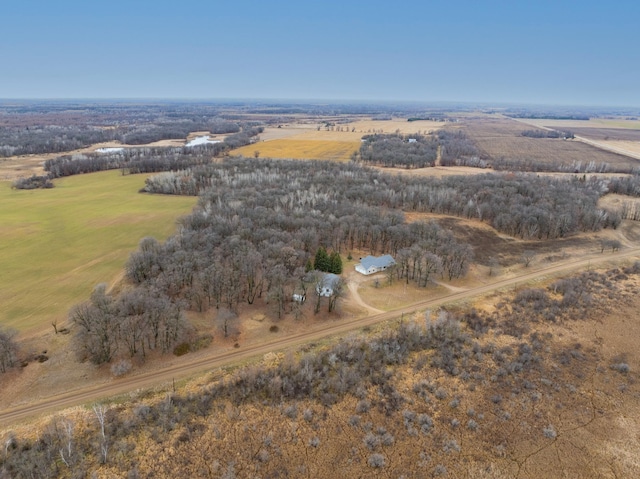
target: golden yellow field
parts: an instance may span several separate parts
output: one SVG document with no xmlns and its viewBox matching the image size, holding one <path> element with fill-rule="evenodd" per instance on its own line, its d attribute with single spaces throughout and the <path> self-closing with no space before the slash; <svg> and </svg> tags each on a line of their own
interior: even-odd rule
<svg viewBox="0 0 640 479">
<path fill-rule="evenodd" d="M 405 119 L 398 119 L 378 121 L 366 119 L 343 124 L 339 123 L 328 127 L 321 123 L 313 124 L 305 123 L 285 124 L 280 128 L 267 128 L 260 136 L 261 142 L 231 151 L 232 155 L 254 156 L 257 150 L 260 157 L 302 159 L 315 159 L 339 161 L 345 161 L 349 159 L 352 153 L 360 148 L 361 140 L 364 135 L 376 133 L 394 133 L 398 132 L 403 134 L 418 133 L 425 134 L 442 127 L 445 123 L 430 121 L 419 121 L 409 122 Z"/>
<path fill-rule="evenodd" d="M 258 151 L 260 157 L 267 158 L 304 159 L 314 159 L 338 161 L 346 161 L 350 159 L 351 154 L 359 149 L 361 141 L 332 141 L 310 140 L 300 140 L 297 135 L 295 139 L 279 139 L 252 144 L 232 151 L 231 154 L 236 156 L 243 155 L 251 158 Z"/>
</svg>

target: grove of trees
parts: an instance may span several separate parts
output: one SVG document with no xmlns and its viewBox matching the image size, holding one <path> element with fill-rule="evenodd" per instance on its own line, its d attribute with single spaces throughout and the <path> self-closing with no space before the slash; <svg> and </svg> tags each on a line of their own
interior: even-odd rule
<svg viewBox="0 0 640 479">
<path fill-rule="evenodd" d="M 419 168 L 434 166 L 437 156 L 438 144 L 435 138 L 431 136 L 388 134 L 365 135 L 359 151 L 360 159 L 366 163 L 388 167 Z"/>
<path fill-rule="evenodd" d="M 167 351 L 183 333 L 179 319 L 181 306 L 199 311 L 224 308 L 236 314 L 240 305 L 263 301 L 279 318 L 291 310 L 293 293 L 306 293 L 314 281 L 307 273 L 310 260 L 326 271 L 338 272 L 341 268 L 340 251 L 364 250 L 372 254 L 412 252 L 410 265 L 404 270 L 409 278 L 426 286 L 426 271 L 413 256 L 436 255 L 440 274 L 452 279 L 464 275 L 473 256 L 471 248 L 456 241 L 451 232 L 431 222 L 405 223 L 400 207 L 381 200 L 376 191 L 389 195 L 388 177 L 354 164 L 263 160 L 238 158 L 202 166 L 183 172 L 161 174 L 161 192 L 167 192 L 167 185 L 172 185 L 173 193 L 192 192 L 191 186 L 183 190 L 185 184 L 202 185 L 198 206 L 192 214 L 180 220 L 179 233 L 163 243 L 148 237 L 141 241 L 139 250 L 132 254 L 126 266 L 127 278 L 135 287 L 114 297 L 98 290 L 89 302 L 74 309 L 70 317 L 80 328 L 76 337 L 83 356 L 96 362 L 108 362 L 126 347 L 130 355 L 144 356 L 145 351 L 159 347 L 155 341 L 149 342 L 149 319 L 141 311 L 153 310 L 156 304 L 169 315 L 162 327 L 171 331 L 161 345 Z M 335 310 L 340 294 L 334 294 L 328 301 L 328 310 Z M 147 182 L 147 189 L 156 193 L 157 177 Z M 193 179 L 198 175 L 207 181 Z"/>
<path fill-rule="evenodd" d="M 526 130 L 521 132 L 521 136 L 533 138 L 555 138 L 572 139 L 576 136 L 570 131 L 550 130 L 538 130 Z"/>
<path fill-rule="evenodd" d="M 17 360 L 18 346 L 15 340 L 15 332 L 0 327 L 0 373 L 3 373 L 17 364 Z"/>
<path fill-rule="evenodd" d="M 154 350 L 160 350 L 164 353 L 170 352 L 179 341 L 184 339 L 188 330 L 187 324 L 182 315 L 180 302 L 171 302 L 168 298 L 157 291 L 139 288 L 126 291 L 116 297 L 106 293 L 106 284 L 100 284 L 95 289 L 89 301 L 75 306 L 69 314 L 75 330 L 74 341 L 79 358 L 83 360 L 87 359 L 96 364 L 107 363 L 120 356 L 137 357 L 144 359 L 147 353 Z"/>
</svg>

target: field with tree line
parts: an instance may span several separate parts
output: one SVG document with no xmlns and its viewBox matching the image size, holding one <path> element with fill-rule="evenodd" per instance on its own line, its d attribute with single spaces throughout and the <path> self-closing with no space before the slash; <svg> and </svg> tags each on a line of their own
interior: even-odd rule
<svg viewBox="0 0 640 479">
<path fill-rule="evenodd" d="M 66 155 L 44 161 L 44 169 L 47 175 L 19 178 L 13 182 L 13 187 L 19 189 L 50 188 L 54 187 L 51 179 L 75 175 L 117 169 L 122 170 L 122 174 L 134 174 L 184 170 L 193 166 L 211 163 L 212 158 L 239 146 L 251 143 L 254 137 L 262 131 L 262 127 L 252 127 L 228 136 L 221 142 L 189 147 L 152 147 L 130 148 L 113 151 Z M 197 194 L 196 190 L 190 194 Z"/>
<path fill-rule="evenodd" d="M 433 275 L 451 280 L 465 275 L 472 261 L 474 250 L 468 245 L 458 243 L 450 232 L 433 223 L 405 223 L 402 211 L 427 211 L 477 218 L 512 236 L 540 239 L 562 238 L 578 231 L 596 231 L 604 227 L 617 227 L 621 219 L 616 214 L 597 208 L 597 200 L 605 191 L 602 183 L 559 180 L 546 177 L 491 175 L 410 181 L 402 180 L 351 164 L 243 159 L 228 160 L 178 173 L 166 173 L 148 179 L 146 189 L 150 192 L 185 194 L 195 189 L 202 191 L 197 211 L 181 220 L 180 234 L 163 244 L 151 238 L 145 239 L 127 263 L 127 277 L 149 301 L 168 301 L 198 311 L 222 308 L 236 314 L 241 303 L 264 302 L 277 318 L 294 311 L 293 294 L 305 298 L 308 290 L 319 291 L 321 277 L 309 275 L 311 258 L 315 257 L 315 268 L 330 271 L 326 249 L 344 253 L 356 250 L 397 256 L 397 267 L 389 270 L 389 282 L 394 278 L 426 286 Z M 97 308 L 94 300 L 72 314 L 73 321 L 85 332 L 91 331 L 91 318 L 108 318 L 110 326 L 101 338 L 109 347 L 110 354 L 89 355 L 94 362 L 109 362 L 130 342 L 129 356 L 145 355 L 142 345 L 149 330 L 148 317 L 129 307 Z M 97 349 L 86 342 L 91 338 L 84 333 L 76 335 L 78 349 L 86 351 Z M 336 288 L 326 303 L 331 312 L 344 289 Z M 105 304 L 118 304 L 128 301 L 103 295 Z M 319 311 L 323 299 L 317 292 L 314 313 Z M 181 329 L 172 334 L 175 343 L 184 339 Z M 125 334 L 123 324 L 134 324 Z M 526 265 L 532 260 L 525 251 Z M 77 318 L 77 311 L 82 311 L 82 321 Z"/>
<path fill-rule="evenodd" d="M 120 170 L 82 177 L 85 189 L 104 202 L 103 179 L 134 180 L 126 173 L 162 171 L 146 180 L 143 192 L 172 195 L 139 195 L 143 198 L 196 201 L 196 210 L 180 220 L 178 233 L 166 241 L 145 237 L 126 263 L 124 277 L 88 290 L 99 281 L 83 280 L 84 292 L 70 291 L 66 277 L 55 285 L 85 300 L 45 325 L 57 346 L 76 351 L 77 369 L 113 382 L 154 370 L 157 361 L 194 363 L 199 359 L 169 358 L 208 347 L 215 335 L 216 352 L 200 350 L 193 358 L 210 357 L 250 345 L 261 331 L 291 339 L 305 327 L 367 319 L 357 306 L 373 312 L 426 303 L 420 293 L 442 295 L 511 271 L 536 270 L 566 254 L 569 245 L 578 245 L 589 254 L 617 255 L 637 240 L 637 231 L 622 219 L 637 219 L 638 208 L 623 202 L 638 196 L 637 176 L 563 179 L 510 172 L 441 178 L 394 176 L 352 163 L 274 161 L 252 143 L 263 124 L 274 130 L 290 121 L 326 125 L 303 134 L 326 154 L 330 141 L 356 138 L 360 148 L 358 125 L 369 122 L 379 165 L 423 168 L 434 153 L 439 166 L 469 166 L 499 169 L 566 169 L 564 140 L 512 121 L 519 131 L 503 131 L 505 138 L 539 143 L 539 151 L 557 149 L 562 161 L 542 165 L 528 157 L 490 158 L 467 128 L 479 119 L 460 111 L 461 121 L 441 122 L 436 132 L 413 133 L 421 120 L 400 122 L 393 107 L 319 105 L 310 118 L 306 106 L 282 104 L 260 106 L 176 104 L 163 108 L 90 106 L 17 110 L 0 117 L 11 129 L 13 142 L 20 135 L 29 142 L 26 115 L 43 121 L 34 127 L 34 144 L 40 145 L 49 134 L 51 149 L 78 144 L 100 130 L 142 141 L 191 130 L 238 127 L 241 131 L 227 134 L 226 143 L 192 148 L 141 148 L 59 157 L 47 165 L 55 178 L 110 168 Z M 631 418 L 638 411 L 635 349 L 621 337 L 611 346 L 612 330 L 631 335 L 636 323 L 622 321 L 634 307 L 640 268 L 637 264 L 607 271 L 590 271 L 560 280 L 541 280 L 467 305 L 451 304 L 438 312 L 402 313 L 401 325 L 350 336 L 338 342 L 305 345 L 287 355 L 269 354 L 262 364 L 224 372 L 183 389 L 180 383 L 165 394 L 139 393 L 131 405 L 101 405 L 55 417 L 35 429 L 38 438 L 20 432 L 1 431 L 0 477 L 77 477 L 93 472 L 108 475 L 178 475 L 245 476 L 371 474 L 413 477 L 469 475 L 537 477 L 563 469 L 584 477 L 597 470 L 599 475 L 636 476 L 637 466 L 628 461 L 604 461 L 611 444 L 631 429 L 617 423 L 618 409 Z M 49 348 L 36 350 L 9 328 L 0 330 L 0 381 L 34 374 L 54 361 L 19 369 L 28 362 L 47 361 Z M 329 285 L 323 272 L 341 274 L 343 260 L 368 254 L 393 254 L 397 264 L 367 284 L 367 296 L 340 278 L 327 298 L 317 293 Z M 120 207 L 113 206 L 116 216 L 88 222 L 107 240 L 111 236 L 101 230 L 108 222 L 133 228 L 138 220 Z M 42 195 L 78 195 L 78 190 L 62 192 L 81 177 L 55 180 L 56 190 L 17 192 L 26 202 Z M 54 200 L 46 214 L 74 233 L 86 230 L 56 212 Z M 248 142 L 250 158 L 210 160 Z M 51 187 L 50 176 L 19 179 L 21 188 Z M 66 299 L 43 288 L 39 307 L 44 310 Z M 609 165 L 577 162 L 568 171 L 609 170 Z M 0 229 L 0 235 L 30 233 L 36 223 L 24 224 L 19 229 Z M 66 257 L 50 239 L 48 254 L 63 264 Z M 452 119 L 413 109 L 411 118 Z M 403 290 L 404 300 L 391 305 L 382 297 Z M 24 262 L 20 277 L 27 283 L 35 270 Z M 95 263 L 87 260 L 67 276 L 80 275 Z M 13 308 L 12 313 L 32 326 L 36 319 Z M 594 317 L 607 323 L 593 340 Z M 413 156 L 418 137 L 430 146 Z M 248 331 L 248 319 L 270 323 Z M 398 123 L 397 133 L 387 135 L 384 128 Z M 366 110 L 373 119 L 364 121 L 356 116 Z M 8 272 L 21 260 L 11 255 Z M 631 458 L 635 445 L 622 448 Z M 64 118 L 59 130 L 50 124 Z M 104 271 L 101 282 L 114 277 Z"/>
<path fill-rule="evenodd" d="M 160 238 L 166 238 L 175 232 L 175 222 L 178 217 L 191 211 L 196 201 L 193 197 L 142 195 L 137 192 L 144 184 L 144 175 L 121 175 L 119 171 L 104 172 L 55 180 L 57 187 L 52 189 L 24 191 L 11 189 L 9 182 L 0 182 L 0 243 L 2 247 L 0 258 L 0 301 L 3 305 L 0 315 L 0 324 L 16 329 L 22 333 L 49 330 L 53 320 L 62 326 L 72 305 L 87 298 L 96 284 L 116 278 L 123 269 L 129 255 L 141 238 L 151 235 Z M 35 293 L 38 297 L 37 301 L 32 300 Z"/>
<path fill-rule="evenodd" d="M 636 446 L 624 438 L 630 432 L 621 421 L 621 405 L 634 411 L 637 406 L 636 357 L 609 351 L 611 337 L 578 341 L 573 329 L 592 322 L 594 316 L 612 318 L 634 305 L 640 263 L 626 268 L 582 273 L 535 288 L 502 294 L 494 298 L 494 306 L 486 311 L 464 308 L 428 312 L 368 334 L 355 334 L 327 345 L 266 357 L 263 362 L 228 371 L 223 377 L 167 392 L 137 396 L 127 403 L 103 404 L 54 416 L 40 427 L 37 439 L 18 430 L 4 432 L 5 453 L 0 458 L 0 471 L 8 477 L 70 477 L 95 471 L 112 475 L 170 475 L 205 472 L 210 477 L 306 473 L 322 477 L 367 472 L 419 477 L 473 474 L 477 477 L 547 477 L 560 469 L 581 476 L 633 476 L 639 468 L 631 459 Z M 608 446 L 622 440 L 617 450 L 625 453 L 617 460 L 608 462 Z"/>
<path fill-rule="evenodd" d="M 497 170 L 522 171 L 534 172 L 539 171 L 594 172 L 613 172 L 628 173 L 638 169 L 638 161 L 625 156 L 601 150 L 590 145 L 575 141 L 556 138 L 534 138 L 521 135 L 525 131 L 531 130 L 529 126 L 520 122 L 504 118 L 467 119 L 462 127 L 466 134 L 473 140 L 480 152 L 480 158 Z"/>
<path fill-rule="evenodd" d="M 232 134 L 240 131 L 240 124 L 236 121 L 226 119 L 219 116 L 220 106 L 211 104 L 176 104 L 172 105 L 119 103 L 108 102 L 102 103 L 80 102 L 74 105 L 60 105 L 53 102 L 48 104 L 0 105 L 2 116 L 0 134 L 0 157 L 45 153 L 58 153 L 75 150 L 98 143 L 117 141 L 124 144 L 139 145 L 166 139 L 177 139 L 186 138 L 189 133 L 197 131 L 207 131 L 213 134 Z"/>
<path fill-rule="evenodd" d="M 424 260 L 435 261 L 436 267 L 429 266 L 430 271 L 444 275 L 450 279 L 465 276 L 473 257 L 472 249 L 467 245 L 458 243 L 451 233 L 432 223 L 405 224 L 402 212 L 380 203 L 377 197 L 368 193 L 377 173 L 354 165 L 328 163 L 238 159 L 228 159 L 223 162 L 181 173 L 183 179 L 176 181 L 167 179 L 168 173 L 150 179 L 146 187 L 152 192 L 167 192 L 154 186 L 159 180 L 164 185 L 194 184 L 186 178 L 190 175 L 206 174 L 206 181 L 194 181 L 203 188 L 198 207 L 193 214 L 180 220 L 180 233 L 163 244 L 150 237 L 142 241 L 139 250 L 131 255 L 126 268 L 128 281 L 138 286 L 137 294 L 148 298 L 149 304 L 155 301 L 166 301 L 198 311 L 223 308 L 236 314 L 241 303 L 264 302 L 276 317 L 291 312 L 295 305 L 291 301 L 293 294 L 306 295 L 319 289 L 317 284 L 322 278 L 309 273 L 308 264 L 313 257 L 318 268 L 333 272 L 339 271 L 337 254 L 357 250 L 374 254 L 400 251 L 410 247 L 413 270 L 405 276 L 426 286 Z M 84 331 L 93 331 L 91 320 L 101 321 L 106 316 L 111 325 L 100 338 L 108 346 L 109 354 L 89 355 L 97 363 L 113 359 L 112 349 L 124 350 L 123 324 L 136 323 L 130 333 L 145 336 L 149 328 L 147 316 L 138 314 L 139 308 L 107 306 L 122 303 L 123 299 L 100 294 L 100 302 L 108 305 L 101 309 L 94 300 L 72 313 L 72 321 Z M 333 288 L 331 295 L 325 298 L 316 293 L 314 314 L 324 302 L 331 313 L 345 289 Z M 84 351 L 97 349 L 86 341 L 92 338 L 83 333 L 76 336 L 78 348 Z M 327 264 L 319 264 L 325 250 L 332 250 L 332 255 L 327 255 Z M 138 346 L 135 353 L 130 356 L 143 355 L 143 349 Z M 130 338 L 130 342 L 139 343 L 145 340 Z"/>
</svg>

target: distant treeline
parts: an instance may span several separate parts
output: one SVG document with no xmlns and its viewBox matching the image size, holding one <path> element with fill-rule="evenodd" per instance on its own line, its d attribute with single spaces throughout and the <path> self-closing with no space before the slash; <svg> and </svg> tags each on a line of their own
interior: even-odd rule
<svg viewBox="0 0 640 479">
<path fill-rule="evenodd" d="M 441 115 L 425 116 L 415 117 L 411 117 L 407 119 L 408 122 L 421 121 L 429 121 L 442 122 L 447 120 L 447 116 L 443 114 L 439 114 Z"/>
<path fill-rule="evenodd" d="M 511 159 L 500 157 L 485 162 L 496 171 L 529 172 L 550 172 L 573 173 L 624 173 L 626 174 L 638 172 L 630 167 L 614 167 L 610 164 L 605 162 L 585 161 L 573 161 L 567 164 L 539 161 L 534 159 L 526 160 Z"/>
<path fill-rule="evenodd" d="M 191 147 L 156 147 L 128 148 L 118 151 L 103 153 L 94 153 L 67 155 L 46 161 L 44 167 L 50 178 L 56 178 L 86 173 L 115 169 L 122 169 L 131 174 L 181 170 L 191 167 L 209 163 L 212 157 L 231 149 L 250 144 L 253 138 L 262 131 L 261 127 L 253 128 L 228 136 L 223 142 L 207 144 Z"/>
<path fill-rule="evenodd" d="M 244 125 L 219 118 L 212 118 L 203 120 L 188 119 L 164 120 L 149 124 L 122 125 L 118 124 L 112 127 L 68 125 L 67 126 L 51 125 L 19 127 L 6 127 L 0 128 L 0 157 L 30 154 L 55 153 L 70 151 L 82 148 L 98 143 L 116 141 L 126 144 L 136 145 L 145 144 L 165 139 L 185 139 L 189 133 L 196 131 L 207 131 L 213 134 L 222 134 L 237 133 L 244 129 L 250 129 L 253 125 Z"/>
<path fill-rule="evenodd" d="M 522 112 L 520 113 L 507 113 L 507 116 L 514 118 L 531 119 L 542 119 L 565 120 L 577 120 L 586 121 L 590 120 L 590 116 L 582 114 L 564 114 L 544 113 L 540 113 Z"/>
<path fill-rule="evenodd" d="M 537 129 L 535 130 L 525 130 L 521 132 L 521 136 L 529 137 L 534 138 L 555 138 L 572 139 L 576 137 L 571 131 L 553 130 L 541 130 Z"/>
</svg>

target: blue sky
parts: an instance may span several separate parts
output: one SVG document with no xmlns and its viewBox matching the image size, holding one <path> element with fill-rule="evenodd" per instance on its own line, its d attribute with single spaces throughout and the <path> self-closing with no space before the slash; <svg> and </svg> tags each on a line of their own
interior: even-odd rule
<svg viewBox="0 0 640 479">
<path fill-rule="evenodd" d="M 497 0 L 451 1 L 277 1 L 145 1 L 3 0 L 0 10 L 0 98 L 248 98 L 506 102 L 573 105 L 640 106 L 640 1 Z"/>
</svg>

